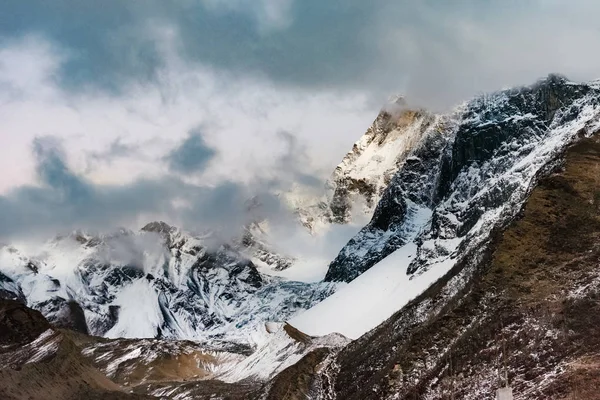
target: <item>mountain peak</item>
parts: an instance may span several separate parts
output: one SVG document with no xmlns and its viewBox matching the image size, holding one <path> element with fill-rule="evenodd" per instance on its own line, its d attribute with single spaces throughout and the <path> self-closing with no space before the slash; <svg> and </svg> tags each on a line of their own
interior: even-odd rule
<svg viewBox="0 0 600 400">
<path fill-rule="evenodd" d="M 163 221 L 155 221 L 149 223 L 144 226 L 141 230 L 147 232 L 153 232 L 161 234 L 167 234 L 171 232 L 174 228 L 168 224 Z"/>
</svg>

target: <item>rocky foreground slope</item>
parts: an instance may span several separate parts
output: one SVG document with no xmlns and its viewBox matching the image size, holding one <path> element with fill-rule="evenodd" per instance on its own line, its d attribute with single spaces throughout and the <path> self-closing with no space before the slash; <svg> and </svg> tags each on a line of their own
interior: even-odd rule
<svg viewBox="0 0 600 400">
<path fill-rule="evenodd" d="M 41 320 L 39 329 L 21 341 L 14 338 L 0 349 L 6 360 L 25 360 L 19 363 L 7 362 L 0 375 L 13 398 L 21 398 L 15 386 L 23 367 L 39 371 L 38 380 L 50 372 L 43 366 L 47 359 L 34 356 L 36 349 L 61 349 L 51 337 L 62 337 L 70 355 L 81 367 L 73 374 L 78 384 L 120 396 L 149 396 L 153 398 L 312 399 L 491 399 L 497 386 L 510 383 L 517 399 L 598 399 L 600 338 L 597 304 L 600 280 L 598 238 L 600 234 L 600 83 L 577 84 L 553 74 L 531 86 L 511 89 L 474 99 L 446 116 L 400 109 L 391 114 L 382 113 L 374 126 L 388 118 L 391 125 L 364 138 L 341 175 L 349 179 L 337 202 L 323 202 L 327 223 L 347 223 L 350 198 L 361 197 L 369 208 L 377 203 L 372 219 L 341 251 L 329 266 L 326 280 L 341 283 L 305 284 L 265 275 L 235 247 L 209 245 L 208 239 L 188 235 L 162 224 L 151 224 L 141 233 L 121 233 L 118 238 L 82 236 L 79 240 L 75 273 L 64 274 L 60 257 L 73 252 L 52 251 L 50 258 L 33 260 L 6 246 L 0 264 L 2 296 L 15 298 L 42 311 L 55 324 L 110 337 L 103 339 L 51 328 Z M 144 263 L 125 262 L 118 243 L 135 241 Z M 362 183 L 359 171 L 369 171 L 370 179 Z M 372 171 L 385 171 L 384 176 L 373 178 Z M 362 155 L 376 153 L 363 165 Z M 365 182 L 377 188 L 363 191 Z M 393 143 L 406 143 L 393 151 Z"/>
<path fill-rule="evenodd" d="M 467 253 L 451 272 L 387 321 L 341 351 L 323 374 L 323 393 L 335 393 L 338 399 L 435 399 L 452 398 L 471 399 L 492 398 L 494 390 L 503 384 L 504 366 L 517 399 L 599 399 L 600 377 L 596 369 L 600 347 L 600 325 L 598 303 L 600 276 L 598 239 L 600 235 L 600 180 L 597 173 L 600 167 L 600 138 L 583 139 L 568 151 L 565 163 L 539 182 L 516 220 L 503 229 L 494 230 L 485 254 L 480 258 Z M 469 271 L 469 280 L 450 298 L 448 292 L 465 271 Z M 423 319 L 423 309 L 432 311 Z"/>
<path fill-rule="evenodd" d="M 33 399 L 115 399 L 143 399 L 149 397 L 132 395 L 125 389 L 113 382 L 82 356 L 79 349 L 66 335 L 52 328 L 39 312 L 28 308 L 16 301 L 0 300 L 0 398 L 8 400 Z"/>
</svg>

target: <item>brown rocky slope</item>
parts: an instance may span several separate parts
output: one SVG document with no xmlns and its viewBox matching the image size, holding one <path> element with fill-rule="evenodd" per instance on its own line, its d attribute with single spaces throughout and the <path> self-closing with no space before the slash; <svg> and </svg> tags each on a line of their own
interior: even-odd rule
<svg viewBox="0 0 600 400">
<path fill-rule="evenodd" d="M 0 398 L 4 400 L 79 399 L 146 399 L 146 396 L 129 394 L 126 389 L 114 383 L 82 357 L 80 349 L 66 335 L 52 328 L 40 312 L 28 308 L 14 300 L 0 300 Z"/>
<path fill-rule="evenodd" d="M 502 383 L 505 371 L 518 399 L 600 399 L 600 375 L 595 367 L 600 360 L 600 245 L 600 141 L 597 137 L 582 140 L 569 149 L 561 169 L 540 180 L 523 209 L 519 218 L 502 231 L 495 232 L 484 260 L 466 259 L 445 278 L 387 321 L 340 352 L 323 374 L 334 378 L 321 381 L 324 395 L 341 399 L 471 399 L 492 398 L 495 390 Z M 441 293 L 450 279 L 469 263 L 474 271 L 470 282 L 447 303 Z M 436 305 L 441 308 L 426 321 L 419 321 L 419 307 Z"/>
</svg>

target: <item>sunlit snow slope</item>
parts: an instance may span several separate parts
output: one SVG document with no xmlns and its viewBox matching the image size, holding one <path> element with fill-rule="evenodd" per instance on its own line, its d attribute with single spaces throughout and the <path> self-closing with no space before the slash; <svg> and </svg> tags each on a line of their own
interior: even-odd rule
<svg viewBox="0 0 600 400">
<path fill-rule="evenodd" d="M 287 204 L 296 212 L 301 223 L 313 233 L 318 235 L 328 230 L 334 224 L 358 224 L 363 225 L 372 217 L 373 212 L 386 188 L 397 171 L 406 161 L 409 154 L 419 143 L 426 132 L 431 129 L 440 129 L 441 120 L 438 116 L 422 109 L 410 108 L 402 98 L 397 98 L 385 106 L 363 136 L 356 142 L 326 182 L 324 195 L 316 196 L 313 190 L 298 183 L 290 192 L 281 194 Z"/>
</svg>

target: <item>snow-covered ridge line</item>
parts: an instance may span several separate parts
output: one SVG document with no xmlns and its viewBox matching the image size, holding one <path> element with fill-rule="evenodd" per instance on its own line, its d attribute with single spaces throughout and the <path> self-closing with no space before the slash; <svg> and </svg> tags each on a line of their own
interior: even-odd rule
<svg viewBox="0 0 600 400">
<path fill-rule="evenodd" d="M 283 327 L 272 334 L 269 340 L 262 345 L 251 355 L 231 368 L 222 372 L 216 376 L 216 378 L 230 383 L 249 379 L 263 381 L 267 381 L 286 368 L 294 364 L 311 351 L 321 348 L 328 348 L 336 350 L 340 349 L 349 343 L 349 339 L 341 335 L 333 334 L 315 338 L 311 338 L 305 342 L 299 341 L 291 337 Z"/>
<path fill-rule="evenodd" d="M 293 282 L 261 273 L 252 262 L 233 246 L 225 244 L 215 245 L 209 235 L 195 236 L 161 223 L 151 223 L 139 232 L 120 230 L 114 234 L 95 236 L 79 232 L 52 240 L 34 253 L 24 252 L 12 246 L 0 247 L 0 290 L 4 297 L 19 299 L 31 307 L 40 310 L 52 323 L 95 335 L 113 338 L 164 338 L 198 340 L 228 350 L 239 347 L 238 352 L 245 353 L 270 338 L 264 327 L 265 321 L 282 321 L 319 301 L 333 291 L 336 286 L 330 284 Z"/>
</svg>

